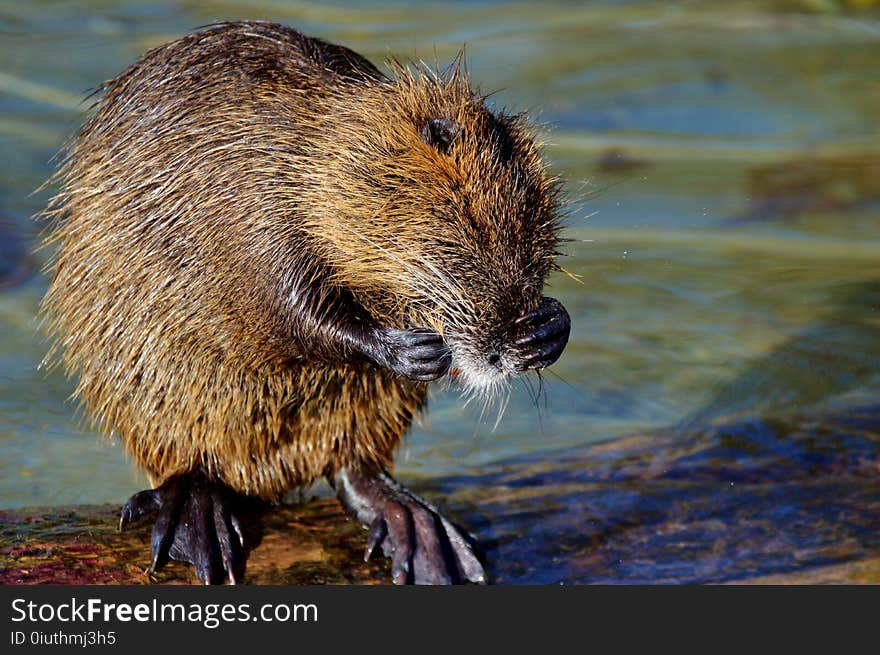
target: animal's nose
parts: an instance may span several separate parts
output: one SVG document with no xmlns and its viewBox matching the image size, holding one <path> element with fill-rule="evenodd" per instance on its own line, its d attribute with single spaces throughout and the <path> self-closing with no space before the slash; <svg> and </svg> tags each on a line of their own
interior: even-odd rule
<svg viewBox="0 0 880 655">
<path fill-rule="evenodd" d="M 499 354 L 495 353 L 493 353 L 489 355 L 488 359 L 488 363 L 493 366 L 496 366 L 499 362 L 501 358 Z"/>
</svg>

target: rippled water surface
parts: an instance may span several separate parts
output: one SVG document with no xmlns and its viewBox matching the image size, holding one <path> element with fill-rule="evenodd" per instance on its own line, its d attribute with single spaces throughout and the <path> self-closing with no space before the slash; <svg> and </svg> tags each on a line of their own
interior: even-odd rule
<svg viewBox="0 0 880 655">
<path fill-rule="evenodd" d="M 552 278 L 548 293 L 563 301 L 573 317 L 572 341 L 562 359 L 539 381 L 518 387 L 495 431 L 496 408 L 463 407 L 457 392 L 436 390 L 429 420 L 415 430 L 399 454 L 398 469 L 406 478 L 478 474 L 503 461 L 538 461 L 586 444 L 663 431 L 664 441 L 742 415 L 778 421 L 806 411 L 816 423 L 829 403 L 877 404 L 880 370 L 880 18 L 872 2 L 666 2 L 364 4 L 281 2 L 0 2 L 0 357 L 0 507 L 120 501 L 146 482 L 126 460 L 120 448 L 79 427 L 69 384 L 59 373 L 36 370 L 47 346 L 38 335 L 33 317 L 47 281 L 36 270 L 47 254 L 28 255 L 38 228 L 27 218 L 45 204 L 48 192 L 32 193 L 53 170 L 49 160 L 80 120 L 82 95 L 153 47 L 207 22 L 233 18 L 271 18 L 354 48 L 378 63 L 388 56 L 447 62 L 465 42 L 471 75 L 499 106 L 531 110 L 548 126 L 548 155 L 566 184 L 570 205 L 564 274 Z"/>
</svg>

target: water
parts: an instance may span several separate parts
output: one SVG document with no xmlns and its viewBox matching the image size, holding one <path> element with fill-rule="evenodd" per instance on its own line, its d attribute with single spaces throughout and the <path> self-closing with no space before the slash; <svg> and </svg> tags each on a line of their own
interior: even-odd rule
<svg viewBox="0 0 880 655">
<path fill-rule="evenodd" d="M 835 4 L 784 2 L 531 4 L 462 2 L 449 4 L 258 2 L 0 2 L 0 238 L 0 288 L 0 361 L 0 507 L 118 502 L 148 483 L 117 446 L 79 426 L 69 381 L 36 369 L 47 348 L 32 318 L 47 282 L 43 276 L 19 273 L 30 269 L 14 239 L 33 247 L 38 228 L 27 218 L 45 204 L 47 192 L 32 193 L 52 172 L 51 157 L 80 122 L 82 95 L 132 62 L 144 51 L 215 19 L 270 18 L 349 46 L 378 62 L 388 55 L 447 62 L 465 42 L 471 75 L 499 106 L 533 110 L 548 127 L 549 154 L 555 169 L 568 180 L 569 211 L 565 271 L 551 280 L 548 293 L 562 300 L 573 317 L 572 341 L 563 357 L 544 377 L 537 403 L 527 387 L 517 388 L 501 423 L 463 405 L 457 393 L 437 389 L 428 422 L 416 428 L 399 453 L 398 470 L 407 480 L 482 474 L 498 462 L 540 462 L 588 444 L 659 432 L 682 434 L 747 414 L 783 421 L 793 413 L 809 413 L 820 423 L 824 406 L 853 399 L 876 404 L 880 381 L 880 92 L 880 14 Z M 45 261 L 45 253 L 35 254 L 34 267 Z"/>
</svg>

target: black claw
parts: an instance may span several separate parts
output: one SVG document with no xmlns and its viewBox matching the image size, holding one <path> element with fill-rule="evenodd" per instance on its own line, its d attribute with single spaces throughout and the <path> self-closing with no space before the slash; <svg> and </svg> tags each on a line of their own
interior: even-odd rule
<svg viewBox="0 0 880 655">
<path fill-rule="evenodd" d="M 486 574 L 480 562 L 475 553 L 477 547 L 471 536 L 456 528 L 444 517 L 440 516 L 441 521 L 451 542 L 452 550 L 460 570 L 466 580 L 476 584 L 486 584 Z"/>
<path fill-rule="evenodd" d="M 542 304 L 542 306 L 537 309 L 517 318 L 514 323 L 518 325 L 525 325 L 533 323 L 548 316 L 552 317 L 558 314 L 558 302 L 554 301 L 557 305 L 549 304 Z"/>
<path fill-rule="evenodd" d="M 138 520 L 145 515 L 157 511 L 161 505 L 159 493 L 154 490 L 146 490 L 133 495 L 125 504 L 121 512 L 118 529 L 122 531 L 130 524 Z"/>
<path fill-rule="evenodd" d="M 161 503 L 151 536 L 151 560 L 150 573 L 155 572 L 168 562 L 175 535 L 175 527 L 178 522 L 183 502 L 183 486 L 179 477 L 174 477 L 164 484 L 156 491 Z"/>
<path fill-rule="evenodd" d="M 193 558 L 195 560 L 193 564 L 196 576 L 204 585 L 210 585 L 212 582 L 212 573 L 209 555 L 200 550 L 195 550 Z"/>
<path fill-rule="evenodd" d="M 232 567 L 233 556 L 232 551 L 232 543 L 226 521 L 219 508 L 215 505 L 214 512 L 214 520 L 218 545 L 220 550 L 221 558 L 224 571 L 228 571 L 230 582 L 235 583 L 235 576 Z"/>
<path fill-rule="evenodd" d="M 155 573 L 170 560 L 170 553 L 173 542 L 173 533 L 169 528 L 167 524 L 161 525 L 157 523 L 154 526 L 151 537 L 151 560 L 149 570 L 150 573 Z"/>
<path fill-rule="evenodd" d="M 409 561 L 404 553 L 399 554 L 395 553 L 392 558 L 392 582 L 397 585 L 406 585 L 409 581 Z"/>
<path fill-rule="evenodd" d="M 556 361 L 561 354 L 567 342 L 567 334 L 555 341 L 544 344 L 529 353 L 522 362 L 522 369 L 537 368 L 542 368 L 550 365 Z"/>
<path fill-rule="evenodd" d="M 239 521 L 236 515 L 232 514 L 229 518 L 232 526 L 238 538 L 239 544 L 243 550 L 245 546 L 245 543 L 242 529 Z"/>
<path fill-rule="evenodd" d="M 435 380 L 442 376 L 442 373 L 424 373 L 420 374 L 411 374 L 406 377 L 414 381 L 426 382 L 430 382 Z"/>
<path fill-rule="evenodd" d="M 222 495 L 215 490 L 212 495 L 213 501 L 214 523 L 224 571 L 226 571 L 231 584 L 237 584 L 238 571 L 242 561 L 241 555 L 242 543 L 240 533 L 234 538 L 230 528 L 234 529 L 231 516 L 226 505 L 223 501 Z"/>
<path fill-rule="evenodd" d="M 398 331 L 401 336 L 401 341 L 407 345 L 412 346 L 424 346 L 439 347 L 443 346 L 443 337 L 437 333 L 427 330 L 418 328 L 406 331 Z"/>
<path fill-rule="evenodd" d="M 552 317 L 549 322 L 544 324 L 525 336 L 520 338 L 515 341 L 516 345 L 521 346 L 537 342 L 541 342 L 563 334 L 567 332 L 565 324 L 557 317 Z"/>
<path fill-rule="evenodd" d="M 382 542 L 387 534 L 387 528 L 384 519 L 378 518 L 373 523 L 369 530 L 370 530 L 367 543 L 364 560 L 366 563 L 371 557 L 375 550 Z"/>
</svg>

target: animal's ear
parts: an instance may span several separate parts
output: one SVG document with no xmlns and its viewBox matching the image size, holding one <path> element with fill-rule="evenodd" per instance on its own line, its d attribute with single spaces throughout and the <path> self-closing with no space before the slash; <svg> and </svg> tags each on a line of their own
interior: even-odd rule
<svg viewBox="0 0 880 655">
<path fill-rule="evenodd" d="M 461 125 L 455 121 L 444 118 L 434 118 L 426 121 L 420 130 L 420 136 L 425 143 L 436 148 L 443 153 L 447 153 L 456 139 L 460 136 L 462 129 Z"/>
</svg>

